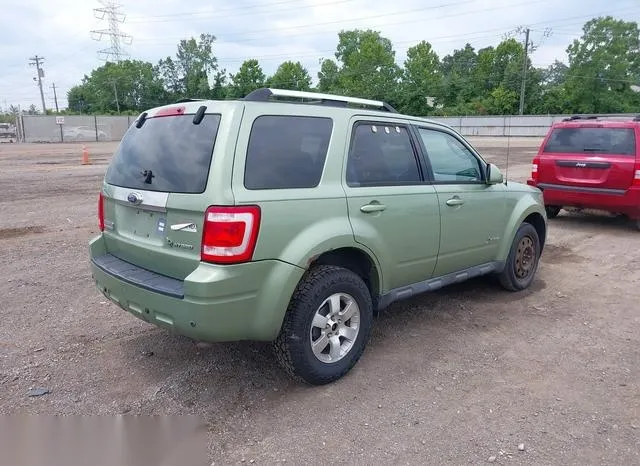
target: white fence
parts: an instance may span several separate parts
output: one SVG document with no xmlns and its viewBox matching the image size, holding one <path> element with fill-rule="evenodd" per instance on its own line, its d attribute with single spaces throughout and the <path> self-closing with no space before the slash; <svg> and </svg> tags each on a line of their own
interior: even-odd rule
<svg viewBox="0 0 640 466">
<path fill-rule="evenodd" d="M 21 141 L 33 143 L 46 142 L 84 142 L 107 141 L 119 141 L 135 118 L 130 116 L 111 116 L 67 115 L 63 116 L 47 115 L 24 115 L 18 119 L 18 129 Z"/>
<path fill-rule="evenodd" d="M 130 116 L 66 116 L 62 117 L 53 115 L 41 116 L 25 115 L 17 119 L 19 137 L 22 142 L 74 142 L 119 141 L 136 117 Z M 465 136 L 484 136 L 543 137 L 554 122 L 559 121 L 572 115 L 522 116 L 508 116 L 429 117 L 430 119 L 449 125 Z M 617 118 L 630 119 L 636 116 L 635 114 L 610 114 L 598 116 L 602 119 L 613 119 Z"/>
</svg>

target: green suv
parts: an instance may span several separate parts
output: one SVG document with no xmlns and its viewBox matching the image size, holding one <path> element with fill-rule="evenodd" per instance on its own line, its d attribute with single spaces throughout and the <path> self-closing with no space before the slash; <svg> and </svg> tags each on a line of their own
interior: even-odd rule
<svg viewBox="0 0 640 466">
<path fill-rule="evenodd" d="M 275 354 L 289 374 L 310 384 L 324 384 L 340 378 L 356 364 L 368 341 L 375 313 L 396 301 L 481 275 L 495 274 L 506 289 L 517 292 L 531 285 L 545 241 L 547 219 L 540 189 L 513 182 L 505 183 L 497 166 L 487 163 L 457 132 L 439 123 L 400 114 L 384 102 L 308 92 L 260 89 L 237 101 L 186 100 L 142 113 L 126 132 L 106 172 L 98 203 L 100 234 L 90 242 L 91 272 L 100 291 L 119 307 L 148 322 L 201 341 L 272 340 Z"/>
</svg>

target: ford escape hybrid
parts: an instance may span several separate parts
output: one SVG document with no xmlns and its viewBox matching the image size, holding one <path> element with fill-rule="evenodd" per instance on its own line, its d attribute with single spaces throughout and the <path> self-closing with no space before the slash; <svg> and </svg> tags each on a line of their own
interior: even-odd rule
<svg viewBox="0 0 640 466">
<path fill-rule="evenodd" d="M 518 183 L 505 184 L 497 166 L 487 163 L 460 135 L 445 125 L 396 113 L 392 107 L 382 102 L 315 93 L 260 89 L 237 101 L 186 101 L 142 112 L 124 136 L 105 175 L 98 203 L 100 234 L 90 242 L 91 270 L 99 291 L 116 304 L 141 319 L 198 340 L 211 341 L 253 340 L 272 341 L 276 357 L 291 376 L 312 384 L 330 383 L 348 372 L 360 358 L 369 337 L 374 314 L 395 301 L 484 274 L 495 274 L 508 291 L 524 290 L 532 283 L 545 240 L 547 219 L 540 190 Z"/>
<path fill-rule="evenodd" d="M 527 184 L 540 188 L 543 192 L 548 217 L 552 218 L 558 215 L 563 207 L 591 208 L 625 215 L 632 219 L 640 230 L 640 135 L 640 117 L 630 120 L 599 120 L 595 117 L 574 116 L 552 126 L 533 161 L 531 177 Z"/>
</svg>

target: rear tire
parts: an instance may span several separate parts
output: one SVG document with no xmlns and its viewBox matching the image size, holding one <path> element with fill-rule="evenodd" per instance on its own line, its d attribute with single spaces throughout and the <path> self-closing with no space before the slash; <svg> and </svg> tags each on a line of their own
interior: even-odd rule
<svg viewBox="0 0 640 466">
<path fill-rule="evenodd" d="M 514 238 L 504 269 L 498 276 L 501 285 L 508 291 L 520 291 L 529 287 L 534 280 L 539 261 L 540 253 L 540 240 L 536 229 L 530 223 L 523 223 L 520 226 Z"/>
<path fill-rule="evenodd" d="M 373 317 L 373 307 L 371 294 L 363 280 L 356 274 L 344 268 L 333 266 L 319 266 L 308 271 L 299 284 L 291 300 L 280 332 L 273 344 L 275 354 L 278 361 L 291 377 L 312 385 L 320 385 L 329 383 L 339 379 L 352 369 L 362 355 L 370 335 Z"/>
<path fill-rule="evenodd" d="M 561 210 L 561 206 L 545 206 L 546 213 L 548 218 L 551 219 L 557 217 Z"/>
</svg>

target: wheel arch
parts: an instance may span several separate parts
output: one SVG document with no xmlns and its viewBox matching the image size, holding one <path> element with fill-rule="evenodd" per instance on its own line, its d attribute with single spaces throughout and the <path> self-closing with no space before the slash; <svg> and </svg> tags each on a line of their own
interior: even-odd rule
<svg viewBox="0 0 640 466">
<path fill-rule="evenodd" d="M 520 225 L 523 223 L 530 223 L 536 230 L 540 239 L 541 247 L 541 253 L 543 247 L 546 242 L 547 232 L 547 219 L 544 207 L 536 203 L 531 202 L 531 198 L 524 196 L 516 205 L 513 210 L 510 218 L 507 223 L 503 237 L 503 241 L 498 252 L 497 259 L 502 261 L 506 261 L 513 241 Z"/>
<path fill-rule="evenodd" d="M 342 267 L 353 272 L 362 278 L 370 291 L 374 306 L 374 313 L 377 312 L 377 304 L 379 300 L 382 280 L 380 270 L 374 259 L 370 254 L 359 248 L 351 246 L 347 246 L 327 251 L 313 258 L 310 264 L 309 269 L 321 265 L 330 265 Z"/>
</svg>

